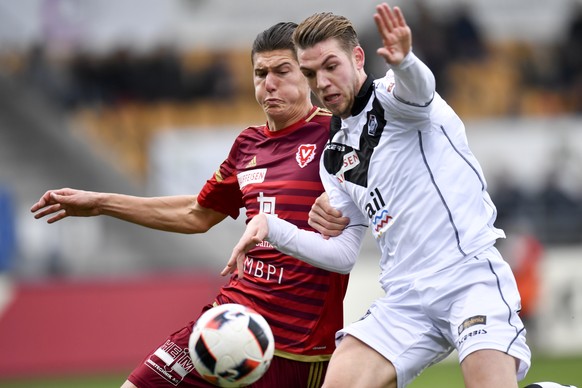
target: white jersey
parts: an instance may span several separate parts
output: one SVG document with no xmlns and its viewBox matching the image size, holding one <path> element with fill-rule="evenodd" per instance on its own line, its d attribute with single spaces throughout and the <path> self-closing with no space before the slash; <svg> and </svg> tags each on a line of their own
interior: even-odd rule
<svg viewBox="0 0 582 388">
<path fill-rule="evenodd" d="M 426 368 L 444 358 L 456 347 L 461 363 L 470 353 L 484 349 L 494 349 L 519 359 L 517 378 L 521 380 L 529 368 L 531 353 L 525 342 L 525 329 L 519 317 L 520 299 L 516 283 L 510 268 L 492 244 L 505 233 L 493 226 L 497 211 L 490 199 L 481 168 L 469 149 L 463 124 L 454 112 L 434 91 L 434 78 L 428 68 L 410 53 L 401 64 L 379 80 L 368 79 L 355 99 L 350 118 L 332 120 L 331 137 L 322 156 L 320 174 L 331 203 L 351 219 L 350 226 L 339 236 L 326 240 L 312 232 L 303 231 L 273 216 L 267 215 L 269 226 L 268 240 L 279 249 L 315 265 L 336 271 L 349 272 L 355 263 L 365 228 L 369 226 L 381 251 L 381 284 L 386 294 L 373 302 L 365 316 L 336 333 L 336 342 L 348 335 L 354 336 L 390 361 L 396 369 L 398 388 L 404 387 Z"/>
<path fill-rule="evenodd" d="M 504 232 L 492 226 L 497 212 L 486 190 L 487 186 L 480 165 L 469 149 L 463 124 L 457 115 L 432 88 L 427 94 L 434 98 L 426 103 L 409 103 L 400 96 L 405 95 L 415 102 L 406 84 L 395 83 L 393 70 L 389 70 L 385 77 L 374 81 L 369 77 L 355 101 L 351 117 L 332 120 L 331 137 L 321 160 L 320 174 L 332 205 L 351 218 L 351 225 L 368 224 L 381 251 L 381 284 L 386 291 L 392 281 L 404 280 L 423 274 L 435 272 L 460 262 L 466 257 L 492 246 L 497 239 L 504 237 Z M 282 239 L 280 223 L 269 218 L 269 240 L 281 249 L 292 248 L 289 252 L 317 265 L 338 261 L 338 247 L 331 254 L 326 247 L 343 237 L 318 242 L 310 239 L 297 240 L 292 244 L 279 244 L 290 241 L 289 235 Z M 401 66 L 412 70 L 415 79 L 405 81 L 412 83 L 432 77 L 429 69 L 410 52 Z"/>
<path fill-rule="evenodd" d="M 463 124 L 454 112 L 437 93 L 428 106 L 415 106 L 398 99 L 392 92 L 394 85 L 393 71 L 389 71 L 385 77 L 373 82 L 369 78 L 354 106 L 363 108 L 332 129 L 332 136 L 321 162 L 321 176 L 333 206 L 337 206 L 343 211 L 350 207 L 357 207 L 365 217 L 381 251 L 382 285 L 384 280 L 403 278 L 425 272 L 436 272 L 492 245 L 497 238 L 504 237 L 503 232 L 493 226 L 496 210 L 486 190 L 487 186 L 480 165 L 469 149 Z"/>
</svg>

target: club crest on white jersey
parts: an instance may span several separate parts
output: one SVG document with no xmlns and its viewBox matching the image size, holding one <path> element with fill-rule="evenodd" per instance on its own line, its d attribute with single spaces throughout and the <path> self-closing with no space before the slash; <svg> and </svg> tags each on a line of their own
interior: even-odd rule
<svg viewBox="0 0 582 388">
<path fill-rule="evenodd" d="M 374 114 L 370 114 L 369 116 L 368 123 L 368 134 L 371 136 L 375 136 L 378 128 L 378 121 L 375 115 Z"/>
</svg>

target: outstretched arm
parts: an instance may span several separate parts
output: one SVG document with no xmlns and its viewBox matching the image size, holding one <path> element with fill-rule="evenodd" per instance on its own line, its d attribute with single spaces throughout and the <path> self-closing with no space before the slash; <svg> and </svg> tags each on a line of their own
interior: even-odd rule
<svg viewBox="0 0 582 388">
<path fill-rule="evenodd" d="M 153 229 L 181 233 L 203 233 L 224 219 L 227 215 L 200 206 L 194 196 L 141 197 L 112 193 L 104 193 L 64 188 L 56 190 L 48 190 L 31 208 L 31 212 L 35 213 L 34 217 L 38 219 L 49 216 L 47 223 L 53 223 L 70 216 L 83 217 L 106 215 Z"/>
<path fill-rule="evenodd" d="M 336 237 L 326 239 L 319 233 L 303 230 L 290 223 L 275 216 L 262 213 L 258 213 L 249 223 L 243 235 L 233 250 L 232 254 L 226 266 L 221 272 L 222 276 L 234 273 L 237 269 L 239 278 L 244 277 L 244 262 L 247 252 L 263 240 L 267 241 L 280 251 L 317 267 L 340 273 L 349 273 L 354 266 L 361 247 L 367 225 L 355 225 L 344 230 L 342 234 Z"/>
</svg>

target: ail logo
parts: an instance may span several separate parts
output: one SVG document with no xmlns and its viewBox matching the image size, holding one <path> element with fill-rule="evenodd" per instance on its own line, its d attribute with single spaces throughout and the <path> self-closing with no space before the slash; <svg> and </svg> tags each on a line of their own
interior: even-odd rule
<svg viewBox="0 0 582 388">
<path fill-rule="evenodd" d="M 316 146 L 315 144 L 301 144 L 298 148 L 296 155 L 296 160 L 299 166 L 299 167 L 303 168 L 313 160 L 315 156 Z"/>
<path fill-rule="evenodd" d="M 371 220 L 373 228 L 373 233 L 376 238 L 380 237 L 385 232 L 394 225 L 395 219 L 389 214 L 388 210 L 385 209 L 386 205 L 382 196 L 378 188 L 373 189 L 369 194 L 372 200 L 364 206 L 368 216 Z"/>
</svg>

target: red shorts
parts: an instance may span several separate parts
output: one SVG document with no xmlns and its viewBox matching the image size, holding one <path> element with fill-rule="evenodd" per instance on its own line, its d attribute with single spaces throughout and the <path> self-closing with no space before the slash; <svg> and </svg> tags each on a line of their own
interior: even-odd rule
<svg viewBox="0 0 582 388">
<path fill-rule="evenodd" d="M 195 370 L 188 351 L 188 342 L 193 323 L 174 333 L 161 345 L 152 351 L 136 369 L 129 375 L 128 380 L 139 388 L 168 387 L 178 387 L 182 388 L 199 387 L 211 388 L 215 386 L 203 379 Z M 309 362 L 302 362 L 275 356 L 272 361 L 270 366 L 264 376 L 249 387 L 256 388 L 313 388 L 321 386 L 329 361 Z"/>
</svg>

